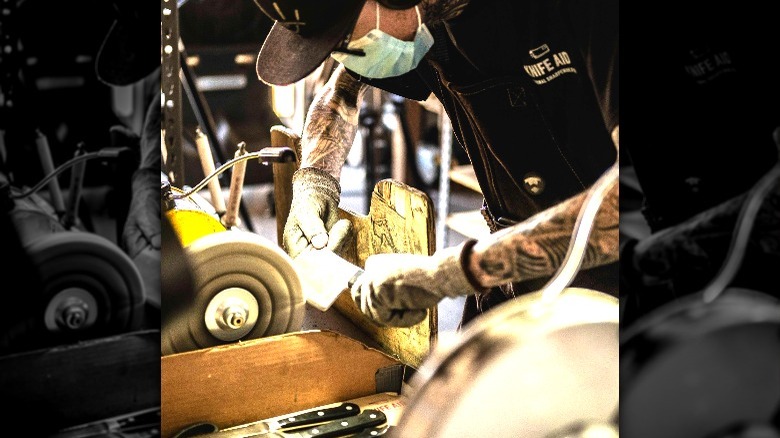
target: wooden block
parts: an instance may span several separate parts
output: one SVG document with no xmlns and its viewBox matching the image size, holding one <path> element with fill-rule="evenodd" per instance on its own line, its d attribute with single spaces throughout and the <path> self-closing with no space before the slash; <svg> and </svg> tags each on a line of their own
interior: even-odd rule
<svg viewBox="0 0 780 438">
<path fill-rule="evenodd" d="M 451 180 L 468 188 L 478 193 L 482 193 L 481 187 L 480 187 L 476 177 L 475 172 L 471 164 L 455 166 L 449 171 L 449 176 Z"/>
<path fill-rule="evenodd" d="M 162 437 L 169 437 L 189 425 L 200 422 L 210 422 L 221 428 L 231 427 L 335 402 L 368 396 L 377 392 L 377 370 L 401 364 L 389 356 L 369 348 L 354 340 L 333 332 L 313 331 L 287 334 L 256 339 L 244 342 L 165 356 L 161 359 L 161 393 Z"/>
<path fill-rule="evenodd" d="M 490 230 L 480 210 L 473 210 L 470 211 L 454 213 L 448 216 L 446 223 L 448 227 L 465 236 L 471 238 L 479 239 L 490 234 Z"/>
<path fill-rule="evenodd" d="M 369 212 L 366 216 L 342 209 L 339 214 L 352 222 L 356 239 L 352 252 L 346 252 L 341 255 L 356 265 L 364 267 L 366 259 L 372 254 L 393 253 L 405 253 L 423 255 L 432 255 L 435 247 L 433 205 L 425 193 L 400 182 L 387 179 L 377 183 L 373 192 Z M 333 305 L 363 330 L 388 352 L 405 363 L 418 368 L 435 343 L 438 329 L 437 308 L 431 308 L 425 320 L 411 328 L 380 327 L 363 315 L 354 303 L 348 290 L 345 290 Z"/>
</svg>

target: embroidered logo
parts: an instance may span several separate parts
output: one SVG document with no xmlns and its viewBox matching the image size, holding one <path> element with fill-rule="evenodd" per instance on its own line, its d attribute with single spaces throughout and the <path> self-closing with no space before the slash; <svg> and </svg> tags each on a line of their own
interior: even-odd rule
<svg viewBox="0 0 780 438">
<path fill-rule="evenodd" d="M 726 51 L 712 50 L 707 48 L 703 49 L 695 49 L 688 52 L 689 56 L 689 60 L 684 67 L 687 74 L 696 82 L 703 85 L 727 73 L 734 73 L 736 70 L 732 62 L 731 55 Z"/>
<path fill-rule="evenodd" d="M 529 55 L 535 62 L 523 66 L 524 70 L 533 80 L 537 84 L 541 85 L 549 82 L 567 73 L 577 73 L 576 67 L 571 66 L 572 62 L 569 54 L 565 51 L 556 52 L 551 54 L 551 50 L 547 44 L 542 45 L 529 51 Z"/>
<path fill-rule="evenodd" d="M 535 49 L 530 50 L 529 52 L 530 56 L 534 59 L 538 59 L 545 55 L 549 53 L 550 50 L 548 45 L 547 44 L 543 44 L 543 45 Z"/>
</svg>

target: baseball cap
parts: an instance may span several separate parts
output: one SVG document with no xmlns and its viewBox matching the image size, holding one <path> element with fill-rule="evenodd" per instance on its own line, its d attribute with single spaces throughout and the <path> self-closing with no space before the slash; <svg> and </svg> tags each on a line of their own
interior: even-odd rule
<svg viewBox="0 0 780 438">
<path fill-rule="evenodd" d="M 362 8 L 366 0 L 254 0 L 261 11 L 275 22 L 265 40 L 257 58 L 256 71 L 259 79 L 268 85 L 288 85 L 298 81 L 311 73 L 335 50 L 346 50 L 346 45 Z"/>
<path fill-rule="evenodd" d="M 139 81 L 151 73 L 160 66 L 160 41 L 156 34 L 148 31 L 149 26 L 159 23 L 160 10 L 158 5 L 140 2 L 136 0 L 114 0 L 112 3 L 115 10 L 115 20 L 105 37 L 97 53 L 95 65 L 97 77 L 101 82 L 111 85 L 123 86 Z"/>
</svg>

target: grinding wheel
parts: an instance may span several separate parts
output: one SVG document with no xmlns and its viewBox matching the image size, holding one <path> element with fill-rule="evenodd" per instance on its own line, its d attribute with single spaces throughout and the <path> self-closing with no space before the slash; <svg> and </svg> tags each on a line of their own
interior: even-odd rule
<svg viewBox="0 0 780 438">
<path fill-rule="evenodd" d="M 776 299 L 755 291 L 734 288 L 725 290 L 721 297 L 707 305 L 697 296 L 681 299 L 640 320 L 621 336 L 621 433 L 630 438 L 657 437 L 673 438 L 726 437 L 749 436 L 750 428 L 774 428 L 774 433 L 754 436 L 777 437 L 780 423 L 780 305 Z"/>
<path fill-rule="evenodd" d="M 618 326 L 619 306 L 617 298 L 590 289 L 566 288 L 554 301 L 544 304 L 540 292 L 520 296 L 474 319 L 454 344 L 437 346 L 412 378 L 409 404 L 392 436 L 459 437 L 532 437 L 581 436 L 569 432 L 588 429 L 587 424 L 602 425 L 613 430 L 618 409 Z"/>
<path fill-rule="evenodd" d="M 163 327 L 163 355 L 193 350 L 250 339 L 301 330 L 304 316 L 305 303 L 300 280 L 289 256 L 273 243 L 259 235 L 249 232 L 234 230 L 205 235 L 184 248 L 194 276 L 195 292 L 192 303 L 185 308 L 183 317 L 175 318 L 168 327 Z"/>
<path fill-rule="evenodd" d="M 40 322 L 39 328 L 55 337 L 83 339 L 117 333 L 138 327 L 142 321 L 145 292 L 140 274 L 130 258 L 112 242 L 101 236 L 86 232 L 61 232 L 37 238 L 28 243 L 25 248 L 37 269 L 44 288 L 43 297 L 32 297 L 30 303 L 43 303 L 37 317 Z"/>
</svg>

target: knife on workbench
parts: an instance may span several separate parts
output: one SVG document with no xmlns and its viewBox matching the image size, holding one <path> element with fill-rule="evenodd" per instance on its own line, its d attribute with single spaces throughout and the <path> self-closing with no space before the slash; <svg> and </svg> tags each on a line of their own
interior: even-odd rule
<svg viewBox="0 0 780 438">
<path fill-rule="evenodd" d="M 378 436 L 382 436 L 388 434 L 395 427 L 388 425 L 383 425 L 364 429 L 358 433 L 350 436 L 350 438 L 370 438 Z"/>
<path fill-rule="evenodd" d="M 367 409 L 357 415 L 340 418 L 324 423 L 301 429 L 299 423 L 294 423 L 299 426 L 290 431 L 290 423 L 286 426 L 272 430 L 264 430 L 260 427 L 254 427 L 259 423 L 253 423 L 242 427 L 225 429 L 220 431 L 200 435 L 196 438 L 246 438 L 250 437 L 265 438 L 312 438 L 316 437 L 333 438 L 346 436 L 360 431 L 364 429 L 385 424 L 387 419 L 382 412 L 371 409 Z"/>
<path fill-rule="evenodd" d="M 287 416 L 282 416 L 271 419 L 258 421 L 228 428 L 223 430 L 210 432 L 205 434 L 199 433 L 183 435 L 186 436 L 230 438 L 261 435 L 284 429 L 295 429 L 357 415 L 361 410 L 358 404 L 350 402 L 345 402 L 332 406 L 322 407 L 294 413 Z"/>
</svg>

